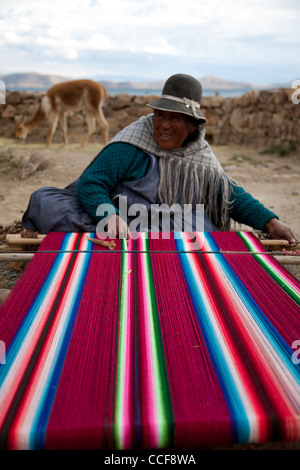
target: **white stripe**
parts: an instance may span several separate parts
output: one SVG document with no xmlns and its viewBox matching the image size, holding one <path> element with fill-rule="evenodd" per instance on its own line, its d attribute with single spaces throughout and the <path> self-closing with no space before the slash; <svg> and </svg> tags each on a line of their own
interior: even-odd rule
<svg viewBox="0 0 300 470">
<path fill-rule="evenodd" d="M 34 392 L 28 397 L 29 403 L 23 403 L 28 409 L 24 417 L 20 417 L 22 422 L 18 429 L 17 449 L 30 449 L 30 438 L 32 430 L 34 430 L 34 422 L 38 417 L 43 405 L 43 401 L 47 393 L 51 378 L 56 365 L 64 338 L 65 333 L 72 313 L 72 309 L 76 298 L 76 293 L 81 280 L 82 271 L 84 264 L 86 255 L 83 253 L 77 255 L 75 265 L 67 287 L 64 294 L 56 322 L 56 328 L 52 341 L 50 338 L 50 345 L 44 353 L 43 361 L 35 372 L 38 375 L 30 386 L 30 391 Z M 82 250 L 86 250 L 89 241 L 83 236 L 80 245 Z M 49 338 L 47 344 L 49 346 Z"/>
<path fill-rule="evenodd" d="M 193 256 L 187 258 L 193 271 L 195 281 L 197 285 L 202 300 L 205 305 L 206 317 L 210 323 L 210 328 L 212 328 L 216 343 L 218 344 L 218 349 L 222 351 L 222 355 L 227 364 L 227 368 L 231 376 L 231 379 L 238 391 L 238 394 L 245 409 L 250 428 L 251 442 L 258 436 L 258 428 L 257 417 L 255 413 L 255 410 L 250 400 L 236 365 L 230 352 L 227 344 L 222 334 L 214 315 L 212 305 L 204 289 L 195 264 Z M 204 251 L 208 251 L 211 250 L 203 233 L 196 233 L 199 244 L 199 238 Z M 185 250 L 189 249 L 185 239 L 183 238 Z M 209 255 L 213 258 L 216 259 L 216 255 Z"/>
<path fill-rule="evenodd" d="M 17 388 L 22 380 L 21 370 L 24 370 L 27 366 L 31 358 L 31 356 L 34 350 L 35 344 L 33 344 L 33 339 L 46 318 L 45 315 L 45 311 L 49 312 L 49 304 L 53 303 L 55 299 L 55 294 L 58 288 L 57 281 L 61 272 L 57 272 L 54 277 L 43 300 L 40 305 L 37 301 L 35 306 L 36 312 L 32 312 L 32 316 L 34 316 L 33 322 L 28 329 L 27 333 L 24 337 L 14 360 L 7 375 L 4 380 L 0 389 L 0 404 L 1 402 L 0 418 L 6 413 L 11 404 L 14 395 L 11 392 L 12 387 Z M 64 254 L 61 262 L 62 270 L 69 261 L 71 254 Z M 71 245 L 73 237 L 71 237 L 68 246 Z M 40 338 L 38 334 L 37 339 Z"/>
</svg>

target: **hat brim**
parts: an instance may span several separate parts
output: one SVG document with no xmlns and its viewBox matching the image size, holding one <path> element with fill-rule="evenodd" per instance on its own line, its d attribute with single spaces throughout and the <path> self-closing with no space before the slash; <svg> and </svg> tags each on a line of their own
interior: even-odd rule
<svg viewBox="0 0 300 470">
<path fill-rule="evenodd" d="M 187 108 L 185 104 L 164 98 L 160 98 L 160 99 L 154 101 L 147 104 L 149 107 L 165 111 L 175 112 L 187 115 L 193 117 L 198 120 L 201 120 L 202 122 L 206 122 L 206 119 L 200 110 L 198 109 L 195 110 L 196 116 L 194 115 L 192 110 L 191 108 Z"/>
</svg>

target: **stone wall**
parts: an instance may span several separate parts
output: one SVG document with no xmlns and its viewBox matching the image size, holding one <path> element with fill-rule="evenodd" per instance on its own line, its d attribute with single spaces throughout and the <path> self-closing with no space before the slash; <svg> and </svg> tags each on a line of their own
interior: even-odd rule
<svg viewBox="0 0 300 470">
<path fill-rule="evenodd" d="M 254 91 L 248 92 L 242 96 L 231 98 L 224 98 L 220 96 L 203 97 L 201 108 L 203 113 L 207 119 L 206 127 L 206 138 L 212 145 L 221 145 L 236 144 L 247 145 L 260 149 L 269 148 L 274 145 L 280 145 L 287 148 L 291 145 L 295 148 L 300 148 L 300 105 L 294 104 L 291 98 L 293 90 L 289 89 L 272 89 L 274 90 Z M 157 96 L 144 96 L 124 94 L 118 94 L 109 96 L 109 101 L 105 107 L 104 112 L 109 123 L 111 137 L 121 129 L 141 116 L 148 114 L 152 110 L 145 105 Z M 16 122 L 24 117 L 28 118 L 33 116 L 44 93 L 40 92 L 12 92 L 6 91 L 6 104 L 0 104 L 0 137 L 14 138 L 14 127 Z M 78 112 L 68 119 L 70 142 L 79 142 L 86 131 L 86 126 L 83 113 Z M 47 133 L 47 124 L 45 120 L 40 126 L 28 133 L 27 142 L 45 142 Z M 53 142 L 62 142 L 62 134 L 59 128 L 54 137 Z M 102 141 L 101 132 L 97 131 L 90 141 Z"/>
</svg>

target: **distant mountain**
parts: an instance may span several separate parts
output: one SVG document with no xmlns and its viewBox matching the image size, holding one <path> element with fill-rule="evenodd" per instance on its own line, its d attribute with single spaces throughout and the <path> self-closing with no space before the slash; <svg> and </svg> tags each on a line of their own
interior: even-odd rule
<svg viewBox="0 0 300 470">
<path fill-rule="evenodd" d="M 0 79 L 5 82 L 6 90 L 26 89 L 45 90 L 58 83 L 65 81 L 72 80 L 73 78 L 54 75 L 45 75 L 33 72 L 27 73 L 17 73 L 6 75 L 0 75 Z M 145 82 L 137 82 L 137 83 L 129 81 L 117 82 L 102 80 L 95 80 L 100 81 L 106 88 L 113 89 L 142 89 L 147 88 L 160 90 L 163 85 L 163 81 Z"/>
<path fill-rule="evenodd" d="M 111 90 L 118 89 L 134 89 L 139 90 L 137 89 L 142 89 L 161 90 L 163 86 L 164 82 L 164 80 L 151 81 L 147 82 L 138 82 L 126 81 L 118 82 L 103 80 L 98 80 L 108 89 L 113 89 Z"/>
<path fill-rule="evenodd" d="M 213 89 L 217 90 L 226 89 L 247 89 L 251 90 L 258 87 L 249 83 L 242 82 L 238 81 L 232 81 L 213 76 L 206 76 L 199 79 L 202 85 L 203 89 Z M 159 80 L 147 82 L 136 82 L 128 81 L 124 82 L 102 81 L 100 80 L 103 85 L 110 89 L 144 89 L 161 90 L 164 84 L 164 80 Z"/>
<path fill-rule="evenodd" d="M 64 81 L 71 79 L 65 77 L 53 75 L 43 75 L 38 73 L 32 72 L 27 73 L 18 73 L 6 75 L 2 75 L 1 79 L 5 82 L 6 90 L 27 89 L 44 90 L 49 88 L 55 84 Z"/>
<path fill-rule="evenodd" d="M 247 89 L 251 90 L 256 87 L 256 86 L 249 83 L 237 81 L 228 80 L 213 76 L 208 75 L 199 79 L 202 85 L 203 89 L 220 89 L 218 90 L 225 89 Z"/>
<path fill-rule="evenodd" d="M 6 90 L 13 90 L 27 89 L 31 90 L 46 90 L 55 84 L 63 81 L 72 80 L 71 78 L 55 75 L 45 75 L 33 72 L 27 73 L 17 73 L 6 75 L 0 75 L 0 79 L 5 82 Z M 273 86 L 259 86 L 244 82 L 228 80 L 213 76 L 208 75 L 198 79 L 202 84 L 204 90 L 208 89 L 219 90 L 242 89 L 247 90 L 275 87 Z M 126 81 L 118 82 L 98 79 L 100 80 L 96 80 L 102 83 L 106 88 L 112 90 L 123 89 L 132 90 L 137 89 L 161 90 L 165 80 L 159 80 L 143 82 Z"/>
</svg>

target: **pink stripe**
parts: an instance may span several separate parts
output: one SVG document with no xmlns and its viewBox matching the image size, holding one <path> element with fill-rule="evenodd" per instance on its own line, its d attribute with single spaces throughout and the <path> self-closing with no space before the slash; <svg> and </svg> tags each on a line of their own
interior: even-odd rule
<svg viewBox="0 0 300 470">
<path fill-rule="evenodd" d="M 267 265 L 268 265 L 281 277 L 292 287 L 295 292 L 300 293 L 299 283 L 295 282 L 295 278 L 287 271 L 282 269 L 282 267 L 278 261 L 274 258 L 268 255 L 256 255 L 260 258 L 264 260 Z M 267 251 L 265 247 L 261 243 L 253 234 L 245 232 L 244 235 L 247 239 L 249 243 L 253 246 L 254 251 L 260 252 Z"/>
<path fill-rule="evenodd" d="M 189 447 L 197 447 L 201 441 L 210 444 L 226 444 L 230 442 L 231 431 L 230 427 L 231 419 L 227 404 L 222 392 L 221 386 L 204 339 L 191 299 L 183 272 L 181 268 L 179 255 L 175 253 L 170 253 L 165 255 L 152 253 L 151 257 L 155 289 L 157 300 L 162 338 L 165 354 L 174 417 L 175 437 L 176 447 L 186 447 L 188 441 Z M 173 251 L 177 249 L 173 237 L 168 240 L 160 239 L 150 244 L 150 248 L 159 251 Z M 164 284 L 169 289 L 163 289 Z"/>
<path fill-rule="evenodd" d="M 263 385 L 278 414 L 283 417 L 291 423 L 296 420 L 295 411 L 282 388 L 283 384 L 279 376 L 274 373 L 274 367 L 272 353 L 270 349 L 270 344 L 265 345 L 260 330 L 253 328 L 245 316 L 244 318 L 245 309 L 237 309 L 236 298 L 216 268 L 217 264 L 217 259 L 213 256 L 204 254 L 206 266 L 210 266 L 209 270 L 215 278 L 213 285 L 217 286 L 220 290 L 222 301 L 239 336 L 243 341 L 247 348 L 247 354 L 254 364 L 256 374 L 259 378 L 259 382 Z M 237 343 L 229 338 L 227 344 L 243 382 L 247 395 L 247 399 L 251 402 L 255 409 L 259 425 L 259 433 L 258 438 L 260 442 L 266 442 L 270 435 L 269 433 L 271 428 L 270 417 L 264 406 L 259 400 L 259 395 L 256 390 L 253 380 L 249 375 L 248 368 L 243 359 L 238 358 L 240 351 L 235 347 Z M 209 246 L 205 245 L 204 250 L 209 250 Z M 225 326 L 225 330 L 229 332 L 228 327 Z M 294 422 L 294 429 L 298 428 Z M 243 257 L 242 263 L 246 262 Z"/>
<path fill-rule="evenodd" d="M 15 363 L 13 372 L 14 374 L 10 382 L 10 386 L 3 398 L 1 393 L 1 400 L 3 404 L 0 410 L 0 427 L 13 400 L 15 394 L 22 380 L 25 371 L 31 359 L 31 358 L 44 327 L 60 286 L 61 281 L 65 274 L 70 258 L 73 254 L 67 254 L 64 258 L 64 265 L 60 265 L 59 275 L 56 281 L 52 286 L 51 296 L 50 296 L 49 301 L 44 307 L 43 311 L 37 314 L 42 316 L 38 320 L 36 329 L 30 339 L 24 341 L 23 346 L 18 356 L 18 363 Z M 74 249 L 76 240 L 72 239 L 71 242 L 70 249 Z M 28 331 L 32 334 L 32 328 Z"/>
<path fill-rule="evenodd" d="M 139 304 L 139 326 L 140 364 L 141 386 L 141 408 L 143 427 L 143 441 L 146 446 L 157 446 L 157 439 L 155 423 L 158 423 L 155 404 L 155 399 L 156 395 L 155 391 L 154 374 L 153 357 L 152 346 L 153 348 L 150 326 L 150 320 L 151 310 L 149 310 L 149 292 L 147 282 L 146 255 L 142 253 L 138 255 L 138 266 L 139 277 L 138 282 Z M 137 250 L 144 251 L 144 244 L 142 239 L 138 238 L 137 243 Z"/>
<path fill-rule="evenodd" d="M 121 401 L 122 413 L 120 417 L 120 422 L 116 425 L 121 427 L 120 431 L 121 445 L 122 449 L 127 449 L 131 447 L 133 439 L 132 433 L 133 427 L 133 410 L 132 395 L 133 373 L 133 290 L 132 280 L 133 276 L 133 256 L 131 252 L 126 255 L 126 266 L 124 266 L 122 275 L 125 276 L 126 286 L 125 298 L 126 300 L 126 307 L 124 310 L 124 318 L 120 319 L 123 329 L 123 338 L 121 338 L 123 345 L 123 350 L 118 353 L 122 360 L 121 369 L 123 373 L 123 383 L 120 384 L 120 393 L 122 396 L 117 399 Z M 132 239 L 129 239 L 127 247 L 128 251 L 133 250 L 133 244 Z M 125 289 L 124 284 L 121 288 Z"/>
<path fill-rule="evenodd" d="M 81 302 L 77 314 L 61 377 L 59 382 L 47 427 L 46 449 L 85 449 L 114 448 L 114 418 L 116 385 L 115 380 L 115 357 L 117 349 L 118 319 L 121 254 L 117 253 L 96 254 L 108 249 L 95 244 L 89 267 Z M 116 240 L 116 250 L 121 250 L 120 241 Z"/>
<path fill-rule="evenodd" d="M 223 346 L 227 352 L 225 359 L 230 357 L 230 366 L 240 389 L 240 394 L 244 397 L 243 401 L 248 411 L 252 410 L 253 416 L 261 418 L 264 411 L 256 396 L 254 387 L 237 345 L 225 321 L 221 311 L 219 313 L 219 306 L 214 299 L 220 295 L 220 302 L 224 305 L 226 312 L 231 315 L 231 320 L 234 324 L 241 314 L 241 310 L 237 308 L 236 300 L 226 285 L 223 277 L 219 275 L 217 268 L 218 264 L 215 255 L 204 254 L 200 257 L 192 254 L 200 280 L 210 304 L 212 317 L 216 322 L 216 331 L 219 332 L 224 342 Z M 210 251 L 210 247 L 206 242 L 205 238 L 196 233 L 197 242 L 203 245 L 203 251 Z M 240 328 L 240 324 L 235 324 L 241 335 L 251 343 L 251 338 L 244 336 L 244 328 Z M 211 278 L 208 278 L 206 272 L 210 273 Z M 215 287 L 211 293 L 211 286 Z M 263 437 L 259 435 L 259 440 Z M 217 288 L 218 294 L 216 292 Z"/>
<path fill-rule="evenodd" d="M 53 341 L 62 320 L 63 315 L 67 307 L 67 303 L 70 299 L 71 292 L 73 291 L 73 283 L 76 282 L 75 276 L 76 270 L 80 265 L 81 257 L 85 255 L 78 254 L 75 262 L 69 275 L 69 279 L 62 298 L 57 310 L 46 340 L 42 349 L 38 360 L 36 363 L 34 371 L 26 388 L 26 393 L 23 398 L 22 403 L 15 417 L 13 425 L 11 427 L 11 435 L 15 437 L 12 443 L 14 449 L 22 448 L 24 444 L 22 441 L 22 428 L 26 419 L 28 419 L 28 413 L 32 412 L 31 408 L 38 404 L 32 400 L 40 400 L 40 395 L 36 396 L 36 391 L 38 390 L 43 391 L 38 385 L 42 377 L 42 375 L 49 359 L 49 354 L 52 347 L 53 349 Z M 78 250 L 83 250 L 86 242 L 83 236 L 81 238 Z M 61 275 L 57 285 L 60 286 L 63 276 Z M 50 313 L 50 309 L 48 309 L 48 313 Z M 77 239 L 73 241 L 76 243 Z M 64 272 L 65 275 L 66 268 Z"/>
</svg>

